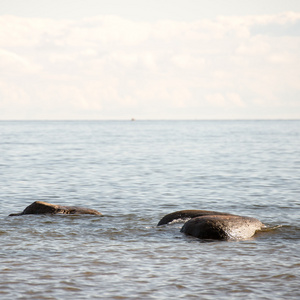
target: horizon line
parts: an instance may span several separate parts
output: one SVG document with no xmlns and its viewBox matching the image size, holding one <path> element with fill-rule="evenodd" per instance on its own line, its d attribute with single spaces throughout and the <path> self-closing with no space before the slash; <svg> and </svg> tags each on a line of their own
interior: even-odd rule
<svg viewBox="0 0 300 300">
<path fill-rule="evenodd" d="M 128 121 L 132 122 L 141 121 L 300 121 L 300 118 L 259 118 L 239 119 L 240 118 L 233 119 L 225 119 L 227 118 L 221 119 L 168 119 L 139 119 L 133 118 L 125 119 L 123 118 L 117 119 L 111 118 L 113 119 L 0 119 L 0 122 L 44 122 L 42 121 L 49 122 L 76 122 L 80 121 L 87 122 L 92 121 L 90 122 L 101 121 Z"/>
</svg>

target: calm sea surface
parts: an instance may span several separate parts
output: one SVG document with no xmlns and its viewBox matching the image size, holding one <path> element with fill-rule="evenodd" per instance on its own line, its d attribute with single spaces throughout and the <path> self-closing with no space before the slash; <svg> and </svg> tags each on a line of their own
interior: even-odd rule
<svg viewBox="0 0 300 300">
<path fill-rule="evenodd" d="M 0 299 L 300 299 L 300 121 L 127 121 L 11 122 L 1 121 L 0 129 Z M 214 210 L 255 217 L 274 229 L 260 234 L 249 240 L 222 242 L 218 241 L 204 242 L 180 233 L 181 223 L 156 227 L 157 222 L 166 214 L 183 209 L 201 209 Z M 83 206 L 99 210 L 104 216 L 45 216 L 29 215 L 17 217 L 7 217 L 11 213 L 19 212 L 37 199 L 55 204 Z"/>
</svg>

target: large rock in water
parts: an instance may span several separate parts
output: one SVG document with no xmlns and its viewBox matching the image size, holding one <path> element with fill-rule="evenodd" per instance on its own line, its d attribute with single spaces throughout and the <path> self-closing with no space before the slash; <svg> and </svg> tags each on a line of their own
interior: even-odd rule
<svg viewBox="0 0 300 300">
<path fill-rule="evenodd" d="M 240 216 L 231 214 L 212 211 L 194 210 L 184 210 L 169 214 L 162 218 L 158 224 L 159 225 L 167 224 L 176 220 L 185 220 L 189 219 L 182 227 L 180 232 L 202 239 L 214 239 L 218 240 L 241 239 L 246 239 L 251 237 L 258 231 L 265 227 L 265 225 L 255 218 Z"/>
<path fill-rule="evenodd" d="M 170 223 L 174 221 L 176 221 L 183 222 L 195 217 L 211 215 L 232 215 L 230 214 L 221 212 L 202 210 L 180 210 L 182 211 L 177 211 L 166 215 L 161 219 L 157 225 L 158 226 L 159 226 Z"/>
<path fill-rule="evenodd" d="M 29 214 L 85 214 L 98 215 L 102 215 L 101 213 L 96 210 L 92 209 L 85 208 L 73 206 L 64 206 L 52 204 L 46 202 L 40 201 L 36 201 L 24 209 L 24 211 L 20 213 L 11 214 L 8 216 L 17 216 Z"/>
<path fill-rule="evenodd" d="M 254 218 L 249 217 L 224 215 L 210 215 L 208 216 L 196 217 L 191 219 L 185 223 L 181 229 L 181 232 L 202 239 L 215 239 L 219 240 L 238 239 L 246 239 L 252 237 L 257 231 L 261 230 L 264 226 L 260 221 Z"/>
</svg>

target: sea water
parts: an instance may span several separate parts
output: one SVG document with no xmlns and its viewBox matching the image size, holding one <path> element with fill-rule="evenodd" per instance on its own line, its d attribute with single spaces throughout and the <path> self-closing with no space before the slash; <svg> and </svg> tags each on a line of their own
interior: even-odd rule
<svg viewBox="0 0 300 300">
<path fill-rule="evenodd" d="M 282 121 L 14 121 L 0 121 L 0 299 L 300 299 L 300 121 Z M 223 242 L 217 241 L 203 241 L 180 233 L 181 223 L 156 227 L 158 222 L 165 214 L 184 209 L 214 210 L 258 218 L 272 230 L 260 233 L 248 240 Z M 27 215 L 8 218 L 9 213 L 16 213 L 37 200 L 63 205 L 82 206 L 99 210 L 104 216 L 71 215 Z"/>
</svg>

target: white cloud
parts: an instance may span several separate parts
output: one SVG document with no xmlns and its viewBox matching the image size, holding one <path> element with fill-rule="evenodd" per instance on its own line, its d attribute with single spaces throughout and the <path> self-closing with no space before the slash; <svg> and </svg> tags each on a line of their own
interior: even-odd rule
<svg viewBox="0 0 300 300">
<path fill-rule="evenodd" d="M 39 67 L 34 63 L 30 61 L 30 60 L 23 56 L 10 51 L 5 50 L 0 48 L 0 68 L 3 72 L 20 74 L 18 73 L 34 73 L 38 71 L 39 71 Z"/>
<path fill-rule="evenodd" d="M 270 53 L 271 49 L 270 45 L 265 39 L 260 36 L 256 37 L 250 38 L 240 44 L 236 50 L 237 55 L 250 56 L 263 56 L 266 54 Z"/>
<path fill-rule="evenodd" d="M 222 108 L 245 107 L 246 103 L 242 101 L 242 100 L 239 94 L 234 92 L 229 92 L 231 93 L 227 93 L 221 94 L 223 93 L 218 93 L 210 94 L 206 95 L 206 100 L 210 105 L 215 107 Z"/>
<path fill-rule="evenodd" d="M 295 102 L 300 113 L 299 100 L 291 101 L 293 108 L 288 105 L 284 94 L 289 91 L 287 96 L 299 98 L 300 62 L 298 53 L 299 49 L 300 33 L 295 34 L 295 29 L 300 22 L 300 14 L 289 12 L 285 14 L 242 17 L 221 17 L 190 22 L 165 21 L 149 22 L 135 22 L 115 16 L 100 16 L 78 20 L 27 19 L 10 16 L 0 16 L 0 119 L 19 118 L 130 118 L 134 112 L 136 118 L 204 118 L 211 117 L 236 118 L 264 116 L 264 108 L 267 116 L 272 116 L 272 103 L 282 108 L 285 115 L 295 116 Z M 279 36 L 273 34 L 273 25 L 284 29 Z M 277 109 L 272 117 L 279 117 Z"/>
</svg>

